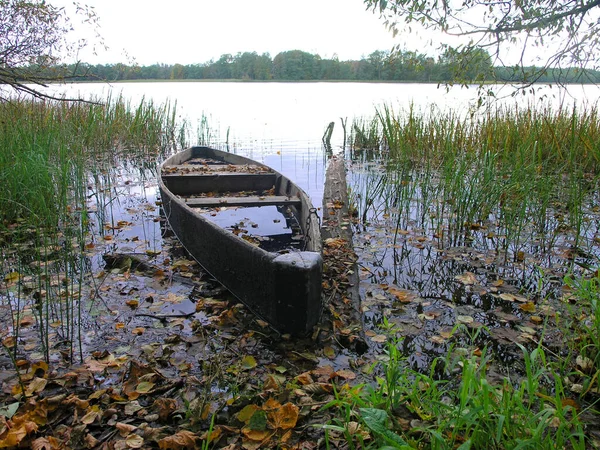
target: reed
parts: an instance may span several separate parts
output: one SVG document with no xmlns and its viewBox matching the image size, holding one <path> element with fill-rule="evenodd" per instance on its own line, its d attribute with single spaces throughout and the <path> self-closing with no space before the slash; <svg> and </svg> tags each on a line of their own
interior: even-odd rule
<svg viewBox="0 0 600 450">
<path fill-rule="evenodd" d="M 373 199 L 365 204 L 396 205 L 398 198 L 404 207 L 382 212 L 404 216 L 393 218 L 399 226 L 410 217 L 414 227 L 424 229 L 443 236 L 447 245 L 461 245 L 470 239 L 472 228 L 485 228 L 508 260 L 521 252 L 525 243 L 539 240 L 546 252 L 555 244 L 557 234 L 567 231 L 574 237 L 575 247 L 589 245 L 584 238 L 585 224 L 589 223 L 592 194 L 597 187 L 600 171 L 600 122 L 596 106 L 585 109 L 517 108 L 501 108 L 470 116 L 460 116 L 455 113 L 417 113 L 413 107 L 396 114 L 390 106 L 385 105 L 377 109 L 374 121 L 356 121 L 353 128 L 369 134 L 369 141 L 378 144 L 378 158 L 387 169 L 385 183 L 396 185 L 389 188 L 382 186 L 362 193 L 362 197 L 391 196 L 377 201 Z M 565 208 L 566 224 L 556 222 L 557 210 Z M 373 177 L 380 179 L 382 174 L 373 173 Z M 364 180 L 363 186 L 375 184 Z"/>
<path fill-rule="evenodd" d="M 16 274 L 11 286 L 6 282 L 0 298 L 10 306 L 12 323 L 4 333 L 18 337 L 21 318 L 25 312 L 31 312 L 36 319 L 42 353 L 49 359 L 50 335 L 56 333 L 58 340 L 68 344 L 67 351 L 71 358 L 77 353 L 82 357 L 81 334 L 83 287 L 89 268 L 83 252 L 85 240 L 89 231 L 88 186 L 92 186 L 92 192 L 105 192 L 97 182 L 114 167 L 135 161 L 153 161 L 170 152 L 186 135 L 185 125 L 176 124 L 175 108 L 168 104 L 159 106 L 145 100 L 135 107 L 121 97 L 108 99 L 103 105 L 97 102 L 79 103 L 27 101 L 23 100 L 0 104 L 0 211 L 1 215 L 0 234 L 4 247 L 18 250 L 2 254 L 2 274 Z M 28 294 L 22 288 L 27 278 Z"/>
</svg>

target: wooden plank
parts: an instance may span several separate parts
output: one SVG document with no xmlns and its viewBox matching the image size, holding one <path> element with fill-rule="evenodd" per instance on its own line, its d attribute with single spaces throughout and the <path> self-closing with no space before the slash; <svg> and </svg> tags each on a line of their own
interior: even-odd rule
<svg viewBox="0 0 600 450">
<path fill-rule="evenodd" d="M 277 177 L 275 173 L 260 174 L 227 172 L 228 173 L 216 173 L 206 174 L 192 173 L 183 175 L 171 174 L 163 174 L 162 179 L 169 190 L 176 195 L 191 195 L 201 193 L 213 192 L 252 191 L 261 191 L 270 189 L 275 186 Z"/>
<path fill-rule="evenodd" d="M 294 206 L 298 206 L 302 203 L 298 197 L 276 196 L 249 196 L 247 197 L 209 197 L 184 199 L 187 205 L 191 207 L 206 207 L 229 206 L 244 206 L 248 207 L 253 206 L 272 206 L 270 205 L 281 206 L 287 205 Z"/>
</svg>

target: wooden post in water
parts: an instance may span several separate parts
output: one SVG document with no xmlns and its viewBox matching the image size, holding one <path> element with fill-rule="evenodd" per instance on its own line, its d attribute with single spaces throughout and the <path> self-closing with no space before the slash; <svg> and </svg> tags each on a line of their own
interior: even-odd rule
<svg viewBox="0 0 600 450">
<path fill-rule="evenodd" d="M 328 154 L 329 155 L 331 155 L 332 151 L 331 142 L 331 138 L 334 128 L 335 124 L 334 122 L 330 122 L 326 129 L 324 134 L 322 138 L 323 143 Z"/>
</svg>

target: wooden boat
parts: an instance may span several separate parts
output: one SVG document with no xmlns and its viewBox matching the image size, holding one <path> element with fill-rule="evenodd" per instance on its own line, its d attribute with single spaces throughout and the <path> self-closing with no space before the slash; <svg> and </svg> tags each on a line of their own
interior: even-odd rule
<svg viewBox="0 0 600 450">
<path fill-rule="evenodd" d="M 265 165 L 241 156 L 205 147 L 192 147 L 170 157 L 160 167 L 159 185 L 164 213 L 172 229 L 185 248 L 203 267 L 255 313 L 282 333 L 303 334 L 310 332 L 319 319 L 322 308 L 321 298 L 322 250 L 319 219 L 306 193 L 286 177 Z"/>
</svg>

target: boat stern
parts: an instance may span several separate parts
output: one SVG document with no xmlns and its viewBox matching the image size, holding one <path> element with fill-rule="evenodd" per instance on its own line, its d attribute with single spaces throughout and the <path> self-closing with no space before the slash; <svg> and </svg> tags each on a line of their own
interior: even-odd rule
<svg viewBox="0 0 600 450">
<path fill-rule="evenodd" d="M 309 333 L 318 322 L 322 311 L 321 291 L 322 273 L 322 256 L 316 252 L 291 252 L 276 257 L 273 261 L 274 265 L 275 291 L 276 304 L 275 309 L 277 328 L 282 332 L 296 335 Z"/>
</svg>

